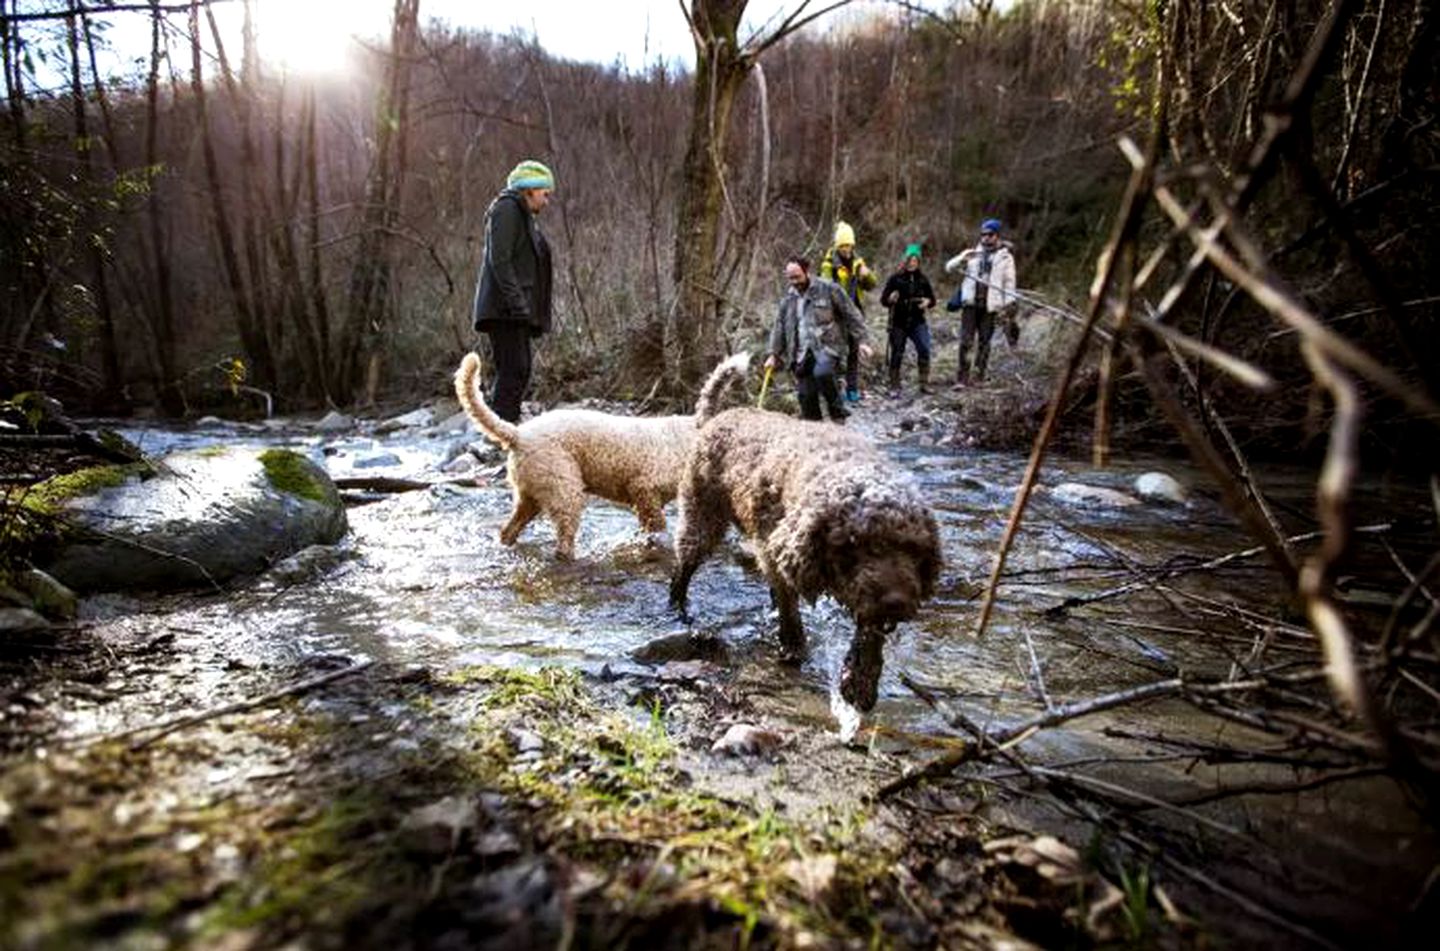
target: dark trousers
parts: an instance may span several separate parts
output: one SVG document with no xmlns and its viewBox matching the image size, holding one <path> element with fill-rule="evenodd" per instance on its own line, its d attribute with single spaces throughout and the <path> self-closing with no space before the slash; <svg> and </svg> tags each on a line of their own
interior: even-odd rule
<svg viewBox="0 0 1440 951">
<path fill-rule="evenodd" d="M 922 369 L 928 368 L 931 357 L 931 335 L 927 320 L 921 319 L 912 323 L 894 322 L 889 329 L 889 368 L 894 372 L 898 372 L 903 363 L 907 342 L 913 343 L 916 352 L 917 366 Z"/>
<path fill-rule="evenodd" d="M 817 421 L 822 420 L 821 401 L 823 397 L 831 421 L 841 423 L 848 415 L 841 402 L 841 395 L 837 384 L 835 360 L 827 353 L 822 352 L 818 357 L 808 350 L 801 362 L 794 368 L 797 392 L 802 418 Z"/>
<path fill-rule="evenodd" d="M 959 363 L 957 377 L 961 383 L 971 378 L 970 352 L 973 344 L 975 351 L 972 377 L 977 380 L 983 380 L 987 368 L 992 338 L 995 328 L 994 315 L 982 307 L 972 305 L 965 307 L 962 313 L 961 331 L 959 347 Z"/>
<path fill-rule="evenodd" d="M 496 324 L 486 329 L 490 342 L 496 377 L 490 399 L 490 406 L 499 417 L 513 423 L 519 423 L 522 403 L 527 390 L 532 370 L 532 359 L 530 327 L 527 322 L 516 321 Z"/>
<path fill-rule="evenodd" d="M 860 363 L 860 340 L 854 336 L 849 339 L 845 377 L 847 390 L 859 393 Z"/>
</svg>

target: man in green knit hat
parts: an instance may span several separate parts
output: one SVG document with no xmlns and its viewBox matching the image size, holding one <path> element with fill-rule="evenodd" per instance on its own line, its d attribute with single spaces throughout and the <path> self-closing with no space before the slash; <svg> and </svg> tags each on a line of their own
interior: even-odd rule
<svg viewBox="0 0 1440 951">
<path fill-rule="evenodd" d="M 524 160 L 508 174 L 506 184 L 486 211 L 484 252 L 473 306 L 474 328 L 489 338 L 495 370 L 494 385 L 489 402 L 497 415 L 513 423 L 518 422 L 532 370 L 531 339 L 547 332 L 551 328 L 552 264 L 550 249 L 535 220 L 548 204 L 556 182 L 550 169 L 538 160 Z"/>
</svg>

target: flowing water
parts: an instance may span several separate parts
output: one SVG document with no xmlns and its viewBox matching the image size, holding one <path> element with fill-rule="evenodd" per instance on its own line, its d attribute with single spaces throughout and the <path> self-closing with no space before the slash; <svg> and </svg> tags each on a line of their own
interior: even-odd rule
<svg viewBox="0 0 1440 951">
<path fill-rule="evenodd" d="M 1269 637 L 1265 662 L 1313 660 L 1313 645 L 1301 622 L 1281 623 L 1287 600 L 1262 554 L 1237 559 L 1218 571 L 1187 572 L 1163 593 L 1145 587 L 1058 614 L 1046 609 L 1135 581 L 1137 569 L 1198 564 L 1251 546 L 1197 474 L 1172 461 L 1128 459 L 1100 472 L 1072 459 L 1048 462 L 1042 483 L 1078 482 L 1128 491 L 1137 474 L 1162 468 L 1193 488 L 1186 506 L 1146 503 L 1122 508 L 1061 502 L 1042 492 L 1033 501 L 1007 567 L 994 619 L 982 639 L 973 635 L 979 602 L 1026 460 L 1017 455 L 888 444 L 884 451 L 918 479 L 940 522 L 946 563 L 936 595 L 915 621 L 901 626 L 889 640 L 878 705 L 865 720 L 860 739 L 897 751 L 927 734 L 955 735 L 942 715 L 900 683 L 901 672 L 935 689 L 949 706 L 988 726 L 1016 723 L 1057 705 L 1177 676 L 1213 681 L 1243 670 L 1260 638 Z M 223 644 L 231 662 L 260 665 L 335 654 L 448 670 L 470 664 L 565 665 L 611 676 L 650 670 L 630 657 L 636 649 L 683 628 L 666 605 L 671 558 L 664 543 L 640 536 L 633 514 L 596 499 L 585 509 L 574 563 L 555 563 L 551 527 L 537 519 L 512 549 L 500 546 L 495 536 L 511 505 L 504 479 L 490 473 L 478 489 L 439 484 L 350 508 L 350 559 L 333 572 L 293 585 L 266 582 L 182 607 L 164 622 Z M 1374 883 L 1426 859 L 1434 845 L 1387 783 L 1347 786 L 1317 799 L 1289 795 L 1215 808 L 1206 817 L 1242 840 L 1288 841 L 1289 852 L 1274 860 L 1251 857 L 1236 881 L 1267 881 L 1297 862 L 1329 885 L 1357 874 Z M 718 636 L 729 649 L 722 672 L 743 688 L 771 695 L 770 712 L 792 729 L 837 730 L 828 701 L 852 628 L 842 609 L 825 599 L 803 611 L 812 653 L 798 670 L 777 663 L 768 594 L 734 538 L 695 577 L 689 599 L 697 630 Z M 1263 745 L 1265 737 L 1164 699 L 1091 717 L 1037 734 L 1024 748 L 1039 762 L 1076 765 L 1104 760 L 1094 778 L 1155 796 L 1202 791 L 1244 775 L 1173 753 L 1170 741 Z M 379 441 L 216 428 L 191 432 L 128 431 L 148 451 L 224 441 L 289 445 L 326 463 L 333 475 L 376 474 L 433 478 L 455 435 L 428 437 L 409 431 Z M 1362 506 L 1384 515 L 1424 509 L 1419 489 L 1381 485 L 1367 489 Z M 1284 509 L 1303 514 L 1314 476 L 1275 470 L 1264 481 Z M 127 599 L 95 598 L 86 609 L 98 620 L 134 609 Z"/>
</svg>

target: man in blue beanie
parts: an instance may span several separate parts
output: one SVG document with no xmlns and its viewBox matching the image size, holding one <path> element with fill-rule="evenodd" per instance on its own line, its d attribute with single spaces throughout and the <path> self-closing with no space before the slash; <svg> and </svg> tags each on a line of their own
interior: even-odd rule
<svg viewBox="0 0 1440 951">
<path fill-rule="evenodd" d="M 1016 280 L 1014 259 L 1008 245 L 1000 240 L 1001 221 L 992 217 L 981 223 L 979 243 L 946 262 L 945 269 L 949 274 L 963 269 L 962 285 L 945 307 L 950 311 L 960 310 L 962 314 L 956 386 L 962 387 L 985 380 L 996 316 L 1002 317 L 1011 347 L 1018 343 L 1019 329 L 1014 316 Z M 974 350 L 973 368 L 971 362 L 972 346 Z"/>
<path fill-rule="evenodd" d="M 552 264 L 550 249 L 534 218 L 547 206 L 556 183 L 549 167 L 535 160 L 524 160 L 509 173 L 507 181 L 486 212 L 484 253 L 473 306 L 474 329 L 488 335 L 496 374 L 489 403 L 499 417 L 518 424 L 532 369 L 531 338 L 545 333 L 551 328 Z"/>
</svg>

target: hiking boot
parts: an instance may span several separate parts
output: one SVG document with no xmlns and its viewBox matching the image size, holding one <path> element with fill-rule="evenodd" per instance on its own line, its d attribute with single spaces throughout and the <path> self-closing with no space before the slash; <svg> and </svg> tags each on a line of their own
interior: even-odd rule
<svg viewBox="0 0 1440 951">
<path fill-rule="evenodd" d="M 929 366 L 926 364 L 918 366 L 918 378 L 919 376 L 918 389 L 920 394 L 930 394 L 929 383 Z"/>
</svg>

